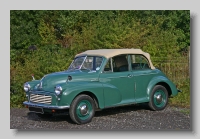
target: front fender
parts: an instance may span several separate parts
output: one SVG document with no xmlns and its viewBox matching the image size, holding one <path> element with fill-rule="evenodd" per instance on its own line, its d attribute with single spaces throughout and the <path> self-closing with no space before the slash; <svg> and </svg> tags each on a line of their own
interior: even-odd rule
<svg viewBox="0 0 200 139">
<path fill-rule="evenodd" d="M 147 97 L 149 101 L 150 98 L 149 97 L 151 93 L 153 88 L 154 88 L 155 85 L 164 83 L 168 85 L 169 87 L 170 90 L 171 88 L 172 96 L 176 96 L 178 93 L 177 89 L 173 82 L 168 79 L 167 77 L 163 76 L 158 76 L 153 78 L 152 79 L 149 83 L 147 89 Z"/>
<path fill-rule="evenodd" d="M 36 89 L 34 87 L 41 82 L 39 81 L 41 80 L 31 80 L 33 81 L 28 81 L 29 85 L 30 83 L 31 90 L 32 90 Z"/>
<path fill-rule="evenodd" d="M 76 83 L 74 82 L 72 83 L 68 83 L 66 84 L 66 88 L 63 92 L 61 97 L 60 98 L 60 105 L 71 105 L 71 104 L 75 97 L 79 95 L 80 93 L 85 92 L 89 92 L 93 94 L 97 99 L 99 106 L 100 109 L 104 108 L 104 102 L 103 91 L 103 87 L 101 83 L 99 82 L 80 82 Z"/>
</svg>

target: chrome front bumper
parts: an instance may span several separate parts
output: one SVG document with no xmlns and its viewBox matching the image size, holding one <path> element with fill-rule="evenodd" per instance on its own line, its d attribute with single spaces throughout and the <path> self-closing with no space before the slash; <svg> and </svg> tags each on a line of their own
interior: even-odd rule
<svg viewBox="0 0 200 139">
<path fill-rule="evenodd" d="M 51 105 L 41 104 L 33 103 L 26 101 L 22 103 L 25 105 L 31 107 L 36 107 L 50 109 L 59 109 L 60 110 L 64 109 L 68 109 L 71 107 L 69 106 L 59 106 Z"/>
</svg>

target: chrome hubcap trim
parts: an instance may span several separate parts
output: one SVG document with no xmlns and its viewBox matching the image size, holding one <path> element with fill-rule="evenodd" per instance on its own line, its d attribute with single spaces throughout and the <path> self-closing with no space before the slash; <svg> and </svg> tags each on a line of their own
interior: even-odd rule
<svg viewBox="0 0 200 139">
<path fill-rule="evenodd" d="M 86 105 L 84 105 L 80 106 L 80 110 L 79 108 L 81 114 L 83 115 L 87 115 L 88 113 L 88 109 Z"/>
<path fill-rule="evenodd" d="M 156 101 L 159 103 L 163 102 L 162 101 L 162 95 L 160 94 L 159 93 L 156 97 Z"/>
</svg>

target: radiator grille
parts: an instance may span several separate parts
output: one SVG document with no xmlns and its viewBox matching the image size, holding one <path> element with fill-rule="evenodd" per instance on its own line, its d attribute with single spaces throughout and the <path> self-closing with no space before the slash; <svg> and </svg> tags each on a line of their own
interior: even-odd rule
<svg viewBox="0 0 200 139">
<path fill-rule="evenodd" d="M 50 104 L 51 104 L 52 98 L 51 96 L 38 94 L 31 94 L 30 97 L 30 101 L 36 103 Z"/>
</svg>

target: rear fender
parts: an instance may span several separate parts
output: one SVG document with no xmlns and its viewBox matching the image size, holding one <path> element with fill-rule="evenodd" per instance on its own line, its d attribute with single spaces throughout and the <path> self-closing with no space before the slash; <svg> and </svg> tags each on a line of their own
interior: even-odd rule
<svg viewBox="0 0 200 139">
<path fill-rule="evenodd" d="M 147 96 L 148 100 L 151 98 L 149 98 L 153 88 L 154 88 L 154 86 L 159 84 L 165 86 L 165 87 L 168 91 L 169 95 L 174 96 L 176 96 L 178 93 L 178 91 L 176 87 L 172 81 L 171 81 L 167 78 L 163 76 L 156 76 L 158 77 L 154 77 L 149 83 L 147 89 Z"/>
</svg>

